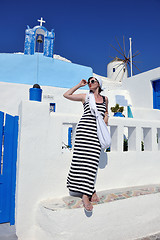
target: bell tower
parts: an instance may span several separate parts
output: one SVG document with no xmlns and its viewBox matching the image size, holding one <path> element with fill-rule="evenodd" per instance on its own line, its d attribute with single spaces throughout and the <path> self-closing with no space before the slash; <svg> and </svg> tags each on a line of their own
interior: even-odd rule
<svg viewBox="0 0 160 240">
<path fill-rule="evenodd" d="M 42 36 L 44 40 L 43 51 L 42 51 L 44 56 L 51 57 L 53 58 L 53 54 L 54 42 L 55 36 L 54 29 L 52 29 L 50 33 L 42 24 L 45 23 L 45 22 L 41 16 L 41 18 L 41 19 L 37 21 L 40 22 L 40 25 L 33 28 L 31 29 L 28 25 L 25 33 L 25 39 L 24 54 L 29 55 L 34 55 L 36 51 L 36 43 L 37 35 L 41 35 Z"/>
</svg>

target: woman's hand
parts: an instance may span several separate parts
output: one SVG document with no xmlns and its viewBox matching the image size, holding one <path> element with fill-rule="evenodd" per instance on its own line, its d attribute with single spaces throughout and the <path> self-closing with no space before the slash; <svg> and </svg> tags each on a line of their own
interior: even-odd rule
<svg viewBox="0 0 160 240">
<path fill-rule="evenodd" d="M 81 87 L 85 87 L 83 86 L 87 85 L 87 81 L 84 79 L 82 79 L 77 85 L 70 89 L 62 95 L 64 96 L 64 97 L 70 100 L 75 101 L 81 101 L 83 104 L 85 101 L 86 94 L 73 94 L 75 91 Z"/>
<path fill-rule="evenodd" d="M 108 120 L 109 118 L 107 113 L 104 118 L 104 122 L 105 122 L 107 126 L 108 124 Z"/>
<path fill-rule="evenodd" d="M 80 87 L 83 87 L 87 85 L 88 84 L 86 80 L 84 79 L 82 79 L 79 84 Z"/>
</svg>

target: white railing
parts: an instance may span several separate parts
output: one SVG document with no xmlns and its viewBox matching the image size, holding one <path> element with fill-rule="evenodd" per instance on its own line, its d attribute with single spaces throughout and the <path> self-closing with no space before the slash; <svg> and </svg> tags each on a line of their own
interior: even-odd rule
<svg viewBox="0 0 160 240">
<path fill-rule="evenodd" d="M 109 119 L 109 123 L 108 127 L 110 131 L 112 141 L 110 151 L 118 152 L 129 151 L 134 151 L 138 152 L 143 151 L 160 151 L 160 121 L 142 120 L 137 120 L 133 118 L 124 118 L 114 117 Z M 76 128 L 75 128 L 77 121 L 78 123 L 79 118 L 73 119 L 73 118 L 68 116 L 65 120 L 66 121 L 62 121 L 63 128 L 69 126 L 69 127 L 73 126 L 73 130 L 72 134 L 74 139 L 74 137 Z M 65 133 L 65 142 L 67 142 L 67 136 Z M 126 143 L 127 148 L 124 149 L 124 143 Z"/>
<path fill-rule="evenodd" d="M 124 136 L 126 135 L 128 146 L 128 151 L 143 151 L 141 150 L 148 151 L 159 151 L 160 149 L 160 121 L 152 121 L 138 120 L 131 118 L 122 118 L 124 119 L 117 118 L 114 118 L 110 119 L 109 124 L 112 141 L 111 147 L 111 151 L 118 151 L 122 152 L 123 150 Z"/>
</svg>

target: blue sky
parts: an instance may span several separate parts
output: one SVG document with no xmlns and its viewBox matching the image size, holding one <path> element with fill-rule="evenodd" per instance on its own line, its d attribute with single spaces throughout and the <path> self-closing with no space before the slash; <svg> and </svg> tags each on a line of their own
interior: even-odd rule
<svg viewBox="0 0 160 240">
<path fill-rule="evenodd" d="M 37 22 L 42 16 L 46 22 L 43 26 L 49 30 L 54 29 L 56 34 L 54 52 L 70 60 L 74 63 L 92 67 L 94 72 L 101 75 L 106 76 L 107 65 L 112 59 L 108 56 L 117 57 L 122 57 L 109 45 L 111 44 L 119 50 L 120 50 L 115 38 L 115 36 L 123 47 L 123 37 L 124 35 L 127 55 L 129 50 L 129 37 L 132 38 L 133 55 L 137 50 L 141 54 L 135 58 L 137 67 L 143 72 L 160 66 L 160 0 L 116 0 L 112 1 L 108 0 L 83 0 L 79 1 L 73 0 L 44 0 L 46 1 L 30 0 L 26 1 L 22 0 L 0 0 L 0 28 L 1 32 L 0 45 L 0 53 L 24 52 L 24 44 L 25 30 L 28 24 L 32 28 L 40 23 Z M 137 69 L 133 68 L 135 74 L 139 73 Z"/>
</svg>

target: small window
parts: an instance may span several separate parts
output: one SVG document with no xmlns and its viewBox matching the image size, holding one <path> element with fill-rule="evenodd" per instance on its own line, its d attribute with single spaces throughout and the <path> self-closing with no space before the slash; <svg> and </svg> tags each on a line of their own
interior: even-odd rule
<svg viewBox="0 0 160 240">
<path fill-rule="evenodd" d="M 156 80 L 152 82 L 153 86 L 153 108 L 156 109 L 160 109 L 160 80 Z"/>
<path fill-rule="evenodd" d="M 72 148 L 72 127 L 69 127 L 68 130 L 68 144 L 69 148 Z"/>
<path fill-rule="evenodd" d="M 115 72 L 115 68 L 113 68 L 113 72 Z"/>
<path fill-rule="evenodd" d="M 55 112 L 55 110 L 56 104 L 54 103 L 50 103 L 50 112 Z"/>
</svg>

